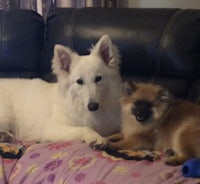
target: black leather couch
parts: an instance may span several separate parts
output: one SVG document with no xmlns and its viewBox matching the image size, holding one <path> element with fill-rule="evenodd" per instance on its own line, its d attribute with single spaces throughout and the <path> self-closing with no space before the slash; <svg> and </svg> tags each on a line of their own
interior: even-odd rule
<svg viewBox="0 0 200 184">
<path fill-rule="evenodd" d="M 0 12 L 1 23 L 0 28 L 0 77 L 21 77 L 30 78 L 39 77 L 51 82 L 56 79 L 51 73 L 51 61 L 54 45 L 58 43 L 71 47 L 80 54 L 87 54 L 90 47 L 105 33 L 109 34 L 113 41 L 120 50 L 122 63 L 121 66 L 121 73 L 124 78 L 129 77 L 133 78 L 137 81 L 148 81 L 161 84 L 168 88 L 175 96 L 189 99 L 193 101 L 198 102 L 200 95 L 200 10 L 160 9 L 126 9 L 96 8 L 70 9 L 60 8 L 51 13 L 49 17 L 45 22 L 37 13 L 27 10 L 19 10 L 8 12 Z"/>
</svg>

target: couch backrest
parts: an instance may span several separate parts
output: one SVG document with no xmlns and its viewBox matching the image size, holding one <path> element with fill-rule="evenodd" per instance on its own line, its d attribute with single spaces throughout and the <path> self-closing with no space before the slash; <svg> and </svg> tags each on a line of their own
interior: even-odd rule
<svg viewBox="0 0 200 184">
<path fill-rule="evenodd" d="M 77 9 L 57 8 L 49 17 L 46 22 L 46 31 L 45 28 L 45 22 L 40 15 L 32 11 L 26 10 L 22 10 L 7 12 L 0 12 L 0 77 L 23 77 L 27 78 L 40 77 L 48 81 L 53 81 L 54 77 L 51 73 L 51 61 L 53 54 L 53 48 L 55 44 L 62 44 L 70 47 L 80 54 L 88 54 L 88 49 L 105 33 L 109 34 L 113 41 L 120 50 L 122 62 L 121 67 L 121 73 L 123 77 L 131 77 L 140 81 L 147 81 L 159 83 L 167 87 L 175 96 L 184 97 L 189 97 L 195 102 L 200 95 L 200 14 L 200 10 L 159 9 L 133 9 L 89 8 Z"/>
<path fill-rule="evenodd" d="M 44 22 L 41 16 L 33 11 L 25 10 L 17 10 L 15 11 L 0 11 L 0 77 L 20 77 L 31 78 L 39 76 L 39 67 L 41 63 L 41 53 L 43 48 L 44 40 L 44 35 L 45 27 Z"/>
<path fill-rule="evenodd" d="M 200 10 L 161 9 L 110 9 L 94 8 L 72 9 L 62 8 L 55 10 L 47 20 L 47 37 L 45 47 L 44 58 L 42 67 L 45 72 L 49 70 L 50 66 L 49 62 L 52 57 L 53 46 L 58 43 L 71 47 L 80 54 L 88 54 L 88 49 L 105 33 L 109 34 L 113 41 L 120 50 L 122 59 L 121 70 L 122 75 L 132 77 L 136 80 L 150 81 L 159 83 L 169 88 L 171 92 L 177 96 L 188 97 L 188 86 L 193 84 L 190 82 L 200 78 Z"/>
</svg>

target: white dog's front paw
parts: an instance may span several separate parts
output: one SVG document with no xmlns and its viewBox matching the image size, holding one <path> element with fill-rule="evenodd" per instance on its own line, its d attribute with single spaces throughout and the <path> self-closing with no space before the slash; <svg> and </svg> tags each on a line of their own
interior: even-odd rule
<svg viewBox="0 0 200 184">
<path fill-rule="evenodd" d="M 107 146 L 107 142 L 106 139 L 99 135 L 98 133 L 91 129 L 88 129 L 83 136 L 83 141 L 90 145 L 92 148 L 97 149 L 102 149 L 106 147 Z"/>
</svg>

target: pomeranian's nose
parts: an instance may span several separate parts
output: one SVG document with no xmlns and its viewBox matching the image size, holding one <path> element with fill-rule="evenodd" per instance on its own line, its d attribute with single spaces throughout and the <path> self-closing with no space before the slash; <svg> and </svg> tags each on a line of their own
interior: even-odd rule
<svg viewBox="0 0 200 184">
<path fill-rule="evenodd" d="M 138 121 L 140 122 L 144 122 L 150 118 L 152 114 L 152 104 L 150 102 L 143 100 L 139 100 L 135 102 L 133 108 L 132 107 L 132 112 L 135 116 Z"/>
<path fill-rule="evenodd" d="M 95 102 L 89 102 L 88 106 L 87 106 L 90 111 L 97 111 L 99 107 L 99 104 Z"/>
</svg>

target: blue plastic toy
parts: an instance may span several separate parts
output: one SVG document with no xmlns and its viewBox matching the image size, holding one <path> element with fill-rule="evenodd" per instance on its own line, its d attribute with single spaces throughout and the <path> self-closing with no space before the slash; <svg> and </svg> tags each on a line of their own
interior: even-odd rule
<svg viewBox="0 0 200 184">
<path fill-rule="evenodd" d="M 182 172 L 185 177 L 192 177 L 199 178 L 200 176 L 200 159 L 194 158 L 192 159 L 191 159 L 185 162 L 182 167 Z"/>
</svg>

